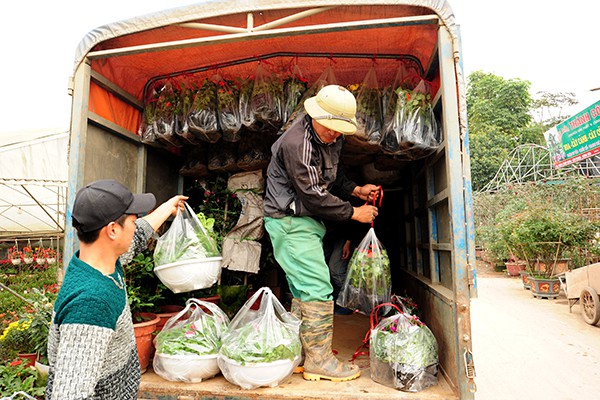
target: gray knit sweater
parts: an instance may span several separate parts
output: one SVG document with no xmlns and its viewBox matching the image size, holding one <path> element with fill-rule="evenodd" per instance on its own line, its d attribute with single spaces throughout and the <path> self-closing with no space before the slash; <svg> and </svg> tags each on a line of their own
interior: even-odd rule
<svg viewBox="0 0 600 400">
<path fill-rule="evenodd" d="M 73 400 L 80 399 L 126 400 L 136 398 L 140 380 L 140 367 L 137 352 L 130 309 L 128 304 L 121 261 L 117 261 L 114 272 L 111 279 L 78 258 L 78 252 L 71 259 L 61 288 L 54 306 L 53 317 L 48 340 L 48 354 L 50 369 L 46 395 L 47 399 Z M 127 254 L 135 254 L 143 250 L 154 231 L 146 221 L 139 219 L 136 222 L 137 227 L 131 247 Z"/>
</svg>

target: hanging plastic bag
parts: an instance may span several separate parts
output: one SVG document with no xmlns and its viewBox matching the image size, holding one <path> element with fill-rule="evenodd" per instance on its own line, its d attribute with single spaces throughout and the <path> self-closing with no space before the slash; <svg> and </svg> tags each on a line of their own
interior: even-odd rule
<svg viewBox="0 0 600 400">
<path fill-rule="evenodd" d="M 178 210 L 176 215 L 170 227 L 157 241 L 154 253 L 154 261 L 157 266 L 174 262 L 192 259 L 201 259 L 212 257 L 220 256 L 216 243 L 202 224 L 189 205 L 185 203 L 184 211 Z"/>
<path fill-rule="evenodd" d="M 301 121 L 306 114 L 304 107 L 304 101 L 310 97 L 315 96 L 322 87 L 333 84 L 337 84 L 337 79 L 331 65 L 328 65 L 315 82 L 309 89 L 305 91 L 302 97 L 291 114 L 287 119 L 285 123 L 278 133 L 281 134 L 291 127 L 296 121 Z"/>
<path fill-rule="evenodd" d="M 214 75 L 213 80 L 217 86 L 218 117 L 223 141 L 236 142 L 240 140 L 240 131 L 242 127 L 242 123 L 240 114 L 239 103 L 240 90 L 234 81 L 224 79 L 219 75 Z"/>
<path fill-rule="evenodd" d="M 257 130 L 257 122 L 253 111 L 251 107 L 251 99 L 253 90 L 254 82 L 254 76 L 243 78 L 239 79 L 238 85 L 239 89 L 239 109 L 240 119 L 243 126 L 250 130 Z"/>
<path fill-rule="evenodd" d="M 404 313 L 395 305 L 388 304 L 398 311 L 398 314 L 382 319 L 370 333 L 369 346 L 371 379 L 381 384 L 408 392 L 417 392 L 437 384 L 437 377 L 439 360 L 437 342 L 431 330 L 415 316 Z"/>
<path fill-rule="evenodd" d="M 256 292 L 244 305 L 232 320 L 229 333 L 223 338 L 218 360 L 219 366 L 224 376 L 228 381 L 245 389 L 252 389 L 263 386 L 274 387 L 291 376 L 295 367 L 299 364 L 302 347 L 299 336 L 300 320 L 287 312 L 268 287 L 263 287 Z M 251 308 L 260 302 L 257 311 Z"/>
<path fill-rule="evenodd" d="M 283 123 L 287 122 L 299 103 L 307 89 L 308 85 L 308 81 L 303 75 L 298 65 L 295 62 L 291 71 L 291 75 L 284 81 L 284 102 L 282 119 Z"/>
<path fill-rule="evenodd" d="M 374 66 L 371 66 L 357 91 L 356 95 L 357 109 L 356 113 L 357 125 L 356 137 L 363 139 L 372 144 L 378 144 L 381 140 L 382 126 L 383 116 L 381 98 L 381 92 L 378 85 L 377 76 Z"/>
<path fill-rule="evenodd" d="M 390 302 L 391 292 L 391 283 L 390 262 L 386 251 L 377 238 L 373 227 L 371 227 L 359 245 L 355 250 L 352 257 L 349 262 L 348 270 L 345 282 L 336 302 L 339 306 L 358 311 L 368 316 L 374 307 L 381 303 Z"/>
<path fill-rule="evenodd" d="M 404 61 L 401 61 L 395 75 L 394 79 L 391 84 L 387 86 L 383 89 L 382 98 L 383 120 L 382 136 L 385 136 L 387 132 L 395 130 L 394 120 L 395 116 L 399 90 L 413 90 L 420 81 L 421 79 L 416 70 L 416 67 Z"/>
<path fill-rule="evenodd" d="M 222 258 L 217 247 L 216 242 L 194 213 L 187 202 L 183 211 L 178 211 L 169 229 L 157 241 L 154 253 L 155 266 L 154 271 L 163 284 L 176 293 L 187 292 L 212 287 L 220 277 Z"/>
<path fill-rule="evenodd" d="M 143 123 L 140 128 L 140 133 L 144 142 L 148 144 L 157 145 L 161 147 L 167 147 L 172 146 L 180 148 L 182 144 L 175 132 L 176 127 L 175 118 L 175 111 L 179 96 L 173 87 L 171 82 L 161 83 L 154 86 L 150 91 L 144 111 L 143 119 Z"/>
<path fill-rule="evenodd" d="M 226 142 L 222 140 L 209 146 L 208 157 L 208 168 L 210 171 L 218 173 L 235 172 L 239 171 L 237 164 L 238 143 Z"/>
<path fill-rule="evenodd" d="M 221 133 L 218 126 L 217 105 L 217 89 L 216 84 L 205 78 L 201 85 L 197 90 L 194 97 L 194 101 L 191 107 L 188 119 L 189 130 L 200 140 L 210 143 L 214 143 L 221 138 Z"/>
<path fill-rule="evenodd" d="M 250 100 L 250 107 L 255 119 L 258 124 L 248 128 L 253 130 L 268 133 L 276 133 L 282 125 L 283 97 L 283 83 L 279 77 L 269 71 L 264 67 L 263 63 L 259 62 L 256 70 L 252 94 Z"/>
<path fill-rule="evenodd" d="M 176 315 L 170 318 L 154 340 L 156 350 L 153 361 L 153 368 L 156 373 L 163 378 L 170 381 L 197 382 L 213 377 L 220 372 L 217 360 L 222 338 L 228 331 L 229 318 L 216 304 L 192 298 L 186 301 L 186 307 Z"/>
<path fill-rule="evenodd" d="M 189 130 L 188 118 L 192 108 L 196 90 L 192 82 L 181 82 L 179 85 L 178 95 L 179 93 L 178 101 L 175 112 L 175 130 L 181 141 L 187 144 L 196 145 L 202 142 Z"/>
<path fill-rule="evenodd" d="M 405 159 L 414 160 L 425 157 L 435 151 L 441 142 L 441 138 L 431 102 L 430 85 L 423 80 L 412 90 L 400 88 L 396 89 L 398 95 L 395 115 L 380 145 L 387 154 L 402 155 Z"/>
<path fill-rule="evenodd" d="M 261 170 L 267 167 L 271 158 L 271 147 L 274 141 L 273 135 L 266 135 L 256 132 L 245 130 L 243 130 L 240 142 L 239 140 L 237 166 L 240 170 L 251 171 Z"/>
</svg>

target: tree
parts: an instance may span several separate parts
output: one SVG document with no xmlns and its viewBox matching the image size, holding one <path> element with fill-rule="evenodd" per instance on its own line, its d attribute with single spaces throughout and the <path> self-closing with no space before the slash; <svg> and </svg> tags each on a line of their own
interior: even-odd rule
<svg viewBox="0 0 600 400">
<path fill-rule="evenodd" d="M 517 145 L 530 142 L 532 135 L 531 127 L 532 117 L 530 113 L 533 101 L 529 92 L 530 82 L 518 79 L 505 79 L 490 73 L 475 71 L 468 76 L 467 89 L 467 110 L 469 122 L 472 167 L 471 165 L 473 189 L 478 190 L 493 178 L 508 153 Z"/>
<path fill-rule="evenodd" d="M 574 93 L 570 92 L 558 92 L 554 93 L 546 91 L 539 91 L 533 102 L 533 111 L 535 120 L 539 128 L 544 132 L 570 117 L 566 112 L 566 107 L 571 107 L 579 103 Z"/>
</svg>

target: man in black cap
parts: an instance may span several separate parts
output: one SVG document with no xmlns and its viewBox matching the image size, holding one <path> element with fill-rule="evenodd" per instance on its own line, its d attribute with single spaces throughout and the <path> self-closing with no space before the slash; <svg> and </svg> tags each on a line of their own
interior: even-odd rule
<svg viewBox="0 0 600 400">
<path fill-rule="evenodd" d="M 53 318 L 48 341 L 48 354 L 50 369 L 46 395 L 46 399 L 112 399 L 119 400 L 136 398 L 140 380 L 140 367 L 137 353 L 130 309 L 127 300 L 121 256 L 125 253 L 129 260 L 147 246 L 147 241 L 170 215 L 174 215 L 188 197 L 178 195 L 157 207 L 152 213 L 148 214 L 156 205 L 154 194 L 132 194 L 125 186 L 114 180 L 99 180 L 86 185 L 77 192 L 72 211 L 72 223 L 77 232 L 81 249 L 72 256 L 54 307 Z"/>
</svg>

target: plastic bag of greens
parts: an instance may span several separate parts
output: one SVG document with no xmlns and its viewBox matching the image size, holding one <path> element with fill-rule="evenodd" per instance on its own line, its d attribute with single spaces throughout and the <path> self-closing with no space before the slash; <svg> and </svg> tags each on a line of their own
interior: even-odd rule
<svg viewBox="0 0 600 400">
<path fill-rule="evenodd" d="M 269 71 L 259 62 L 256 70 L 252 94 L 250 98 L 250 108 L 254 116 L 257 123 L 255 126 L 249 128 L 260 132 L 275 133 L 281 128 L 283 122 L 282 118 L 283 108 L 283 82 L 279 77 Z"/>
<path fill-rule="evenodd" d="M 222 338 L 228 331 L 229 319 L 225 313 L 215 304 L 192 298 L 186 301 L 186 307 L 176 315 L 170 318 L 154 340 L 156 350 L 153 361 L 153 368 L 156 373 L 163 378 L 170 381 L 197 382 L 213 377 L 220 371 L 217 360 Z"/>
<path fill-rule="evenodd" d="M 157 267 L 165 264 L 169 264 L 174 262 L 195 259 L 202 259 L 220 256 L 216 243 L 207 230 L 202 224 L 189 205 L 186 203 L 183 211 L 178 210 L 176 215 L 167 231 L 158 239 L 154 253 L 154 260 Z"/>
<path fill-rule="evenodd" d="M 389 302 L 391 295 L 391 276 L 389 259 L 386 251 L 377 238 L 373 227 L 371 227 L 354 252 L 349 262 L 345 283 L 336 301 L 339 306 L 358 311 L 368 316 L 374 307 L 381 303 Z"/>
<path fill-rule="evenodd" d="M 414 160 L 425 157 L 433 152 L 441 144 L 441 136 L 431 102 L 430 85 L 422 79 L 414 90 L 406 89 L 401 87 L 396 90 L 397 98 L 396 111 L 393 118 L 389 123 L 380 145 L 386 153 L 403 156 L 405 159 Z"/>
<path fill-rule="evenodd" d="M 221 137 L 221 133 L 219 129 L 217 111 L 217 85 L 208 79 L 205 79 L 202 84 L 195 93 L 194 100 L 190 108 L 188 118 L 188 129 L 200 140 L 210 143 L 216 143 Z"/>
<path fill-rule="evenodd" d="M 383 115 L 381 99 L 381 92 L 378 83 L 375 68 L 372 66 L 368 71 L 360 86 L 356 95 L 357 109 L 356 113 L 357 125 L 356 137 L 363 139 L 373 144 L 378 144 L 381 140 L 381 136 L 383 119 Z"/>
<path fill-rule="evenodd" d="M 439 364 L 437 342 L 431 330 L 415 316 L 404 313 L 390 303 L 399 313 L 383 319 L 370 332 L 369 347 L 371 379 L 381 384 L 408 392 L 417 392 L 437 384 L 438 362 Z"/>
<path fill-rule="evenodd" d="M 302 120 L 306 114 L 304 107 L 304 101 L 310 97 L 315 96 L 320 89 L 325 86 L 338 83 L 336 76 L 331 65 L 328 65 L 315 82 L 315 83 L 306 90 L 292 112 L 287 118 L 285 123 L 278 133 L 280 135 L 292 126 L 296 122 Z"/>
<path fill-rule="evenodd" d="M 223 140 L 230 142 L 237 142 L 240 138 L 240 132 L 242 124 L 239 107 L 239 100 L 240 92 L 239 88 L 234 81 L 224 79 L 219 75 L 215 75 L 212 80 L 216 82 L 217 88 L 218 118 Z"/>
<path fill-rule="evenodd" d="M 292 72 L 290 76 L 284 80 L 284 103 L 282 119 L 284 123 L 287 122 L 290 117 L 298 105 L 308 87 L 307 79 L 303 75 L 298 65 L 294 64 L 292 68 Z"/>
<path fill-rule="evenodd" d="M 232 320 L 229 333 L 223 338 L 218 360 L 219 366 L 224 376 L 228 381 L 245 389 L 251 389 L 263 386 L 274 387 L 292 375 L 294 368 L 300 363 L 301 345 L 299 334 L 300 320 L 287 312 L 268 287 L 263 287 L 256 292 L 244 305 Z"/>
</svg>

